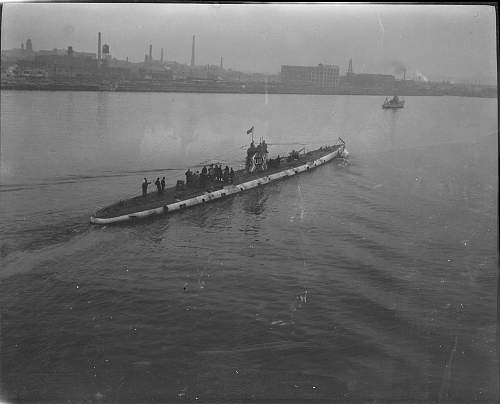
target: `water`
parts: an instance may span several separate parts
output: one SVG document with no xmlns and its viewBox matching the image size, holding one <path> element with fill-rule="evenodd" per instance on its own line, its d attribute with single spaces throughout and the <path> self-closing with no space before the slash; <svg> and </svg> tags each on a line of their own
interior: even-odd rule
<svg viewBox="0 0 500 404">
<path fill-rule="evenodd" d="M 474 402 L 496 402 L 498 395 L 498 352 L 496 343 L 498 158 L 496 100 L 452 97 L 407 97 L 405 110 L 382 111 L 380 97 L 348 96 L 168 94 L 3 91 L 1 95 L 1 160 L 0 211 L 1 397 L 8 402 L 207 402 L 268 401 Z M 336 161 L 309 173 L 225 200 L 174 215 L 129 225 L 94 227 L 88 224 L 89 216 L 99 207 L 140 193 L 141 179 L 166 175 L 168 184 L 183 176 L 185 169 L 212 159 L 223 159 L 235 167 L 242 163 L 247 129 L 252 127 L 272 145 L 270 154 L 334 143 L 338 135 L 346 139 L 350 162 Z"/>
</svg>

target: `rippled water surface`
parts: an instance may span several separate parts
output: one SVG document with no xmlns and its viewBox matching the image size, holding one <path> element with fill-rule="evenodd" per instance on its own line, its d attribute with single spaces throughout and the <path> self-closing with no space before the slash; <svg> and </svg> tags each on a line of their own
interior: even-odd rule
<svg viewBox="0 0 500 404">
<path fill-rule="evenodd" d="M 498 392 L 498 355 L 496 337 L 498 271 L 497 260 L 498 149 L 496 100 L 452 97 L 407 97 L 404 110 L 382 111 L 380 97 L 348 96 L 169 94 L 3 91 L 1 95 L 0 272 L 1 346 L 1 398 L 8 402 L 197 402 L 274 401 L 435 402 L 444 403 L 497 402 Z M 335 161 L 317 170 L 228 199 L 167 217 L 118 226 L 95 227 L 88 224 L 89 216 L 99 207 L 139 194 L 141 179 L 166 175 L 168 185 L 183 177 L 184 169 L 219 159 L 235 167 L 242 163 L 247 129 L 251 126 L 271 144 L 271 154 L 334 143 L 338 135 L 346 139 L 349 161 Z"/>
</svg>

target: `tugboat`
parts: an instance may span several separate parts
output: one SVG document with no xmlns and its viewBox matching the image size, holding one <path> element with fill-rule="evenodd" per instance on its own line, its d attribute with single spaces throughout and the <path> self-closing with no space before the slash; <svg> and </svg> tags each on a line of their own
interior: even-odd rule
<svg viewBox="0 0 500 404">
<path fill-rule="evenodd" d="M 109 224 L 134 220 L 155 215 L 165 215 L 177 211 L 223 198 L 313 169 L 336 158 L 344 158 L 348 156 L 344 140 L 339 137 L 336 144 L 329 146 L 323 146 L 317 149 L 306 153 L 304 149 L 297 151 L 293 150 L 287 157 L 281 157 L 269 158 L 268 146 L 262 138 L 257 146 L 254 142 L 252 137 L 252 141 L 247 151 L 245 168 L 233 172 L 229 175 L 221 174 L 222 170 L 219 166 L 219 175 L 210 175 L 217 170 L 202 170 L 201 174 L 193 174 L 190 169 L 186 174 L 186 182 L 179 180 L 175 186 L 156 192 L 145 193 L 141 196 L 137 196 L 100 209 L 90 218 L 90 222 L 96 224 Z"/>
<path fill-rule="evenodd" d="M 401 99 L 396 95 L 392 99 L 388 100 L 387 96 L 382 106 L 383 109 L 396 109 L 403 108 L 405 103 L 405 101 Z"/>
</svg>

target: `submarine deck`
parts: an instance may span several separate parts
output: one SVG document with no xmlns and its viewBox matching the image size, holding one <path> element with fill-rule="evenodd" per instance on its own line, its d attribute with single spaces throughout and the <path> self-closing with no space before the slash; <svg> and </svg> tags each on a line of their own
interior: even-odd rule
<svg viewBox="0 0 500 404">
<path fill-rule="evenodd" d="M 95 214 L 95 218 L 110 218 L 118 216 L 131 214 L 138 211 L 142 211 L 155 208 L 177 202 L 194 197 L 202 195 L 206 192 L 214 191 L 222 188 L 229 184 L 219 183 L 213 183 L 204 188 L 192 186 L 179 190 L 174 186 L 167 188 L 160 194 L 155 190 L 149 193 L 145 196 L 139 195 L 129 199 L 123 200 L 98 210 Z M 340 144 L 308 152 L 299 156 L 299 159 L 288 162 L 282 160 L 279 166 L 271 168 L 263 172 L 249 173 L 244 169 L 235 171 L 233 186 L 262 177 L 302 165 L 310 161 L 318 159 L 341 148 Z"/>
</svg>

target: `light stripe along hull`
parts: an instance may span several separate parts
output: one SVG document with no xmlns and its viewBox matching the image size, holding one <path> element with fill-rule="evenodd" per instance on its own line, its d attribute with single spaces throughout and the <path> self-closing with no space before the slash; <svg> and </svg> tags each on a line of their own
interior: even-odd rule
<svg viewBox="0 0 500 404">
<path fill-rule="evenodd" d="M 104 225 L 129 221 L 134 219 L 143 218 L 156 215 L 163 215 L 223 198 L 263 185 L 313 169 L 330 161 L 337 157 L 341 156 L 345 148 L 343 145 L 336 150 L 316 160 L 307 163 L 300 166 L 288 169 L 239 184 L 225 186 L 221 189 L 177 202 L 151 209 L 109 218 L 98 218 L 93 216 L 89 219 L 91 223 Z"/>
</svg>

